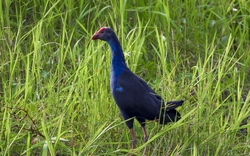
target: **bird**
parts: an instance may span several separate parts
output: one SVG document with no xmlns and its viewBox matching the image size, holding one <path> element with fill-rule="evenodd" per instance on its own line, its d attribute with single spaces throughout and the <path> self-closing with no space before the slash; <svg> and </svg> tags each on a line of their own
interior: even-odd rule
<svg viewBox="0 0 250 156">
<path fill-rule="evenodd" d="M 136 144 L 137 140 L 133 127 L 134 119 L 136 119 L 141 125 L 144 137 L 144 142 L 148 142 L 148 137 L 145 126 L 146 124 L 146 120 L 156 121 L 161 124 L 166 124 L 170 122 L 174 122 L 178 121 L 181 117 L 180 113 L 175 109 L 183 104 L 184 100 L 173 101 L 165 102 L 146 82 L 131 71 L 126 64 L 124 54 L 122 48 L 118 39 L 115 33 L 111 28 L 107 27 L 102 27 L 90 38 L 93 40 L 101 40 L 105 41 L 109 44 L 111 51 L 111 56 L 110 79 L 110 86 L 112 95 L 128 128 L 129 128 L 132 138 L 132 149 L 136 148 Z"/>
</svg>

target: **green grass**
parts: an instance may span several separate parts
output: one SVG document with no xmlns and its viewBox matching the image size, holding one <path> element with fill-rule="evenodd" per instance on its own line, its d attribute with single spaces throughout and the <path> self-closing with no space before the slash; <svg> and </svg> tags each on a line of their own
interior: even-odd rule
<svg viewBox="0 0 250 156">
<path fill-rule="evenodd" d="M 250 3 L 246 1 L 214 1 L 140 1 L 136 2 L 124 1 L 82 1 L 64 0 L 24 1 L 1 1 L 0 10 L 0 116 L 0 155 L 127 155 L 131 153 L 138 155 L 219 155 L 248 155 L 250 151 L 250 127 L 249 123 L 250 109 L 250 62 Z M 127 63 L 132 70 L 146 81 L 160 95 L 167 100 L 185 99 L 185 103 L 179 110 L 182 115 L 182 119 L 176 123 L 165 126 L 161 126 L 154 122 L 149 122 L 146 127 L 150 137 L 148 143 L 143 143 L 143 135 L 140 127 L 137 122 L 134 127 L 138 139 L 137 148 L 131 151 L 131 137 L 128 130 L 110 93 L 109 83 L 110 54 L 108 45 L 102 41 L 94 42 L 90 40 L 92 34 L 103 26 L 109 26 L 116 32 L 124 50 Z"/>
</svg>

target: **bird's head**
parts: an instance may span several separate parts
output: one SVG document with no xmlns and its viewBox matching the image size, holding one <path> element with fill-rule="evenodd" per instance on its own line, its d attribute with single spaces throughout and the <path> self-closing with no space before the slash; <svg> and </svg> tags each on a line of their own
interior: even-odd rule
<svg viewBox="0 0 250 156">
<path fill-rule="evenodd" d="M 110 41 L 112 38 L 114 34 L 113 30 L 111 28 L 105 27 L 100 28 L 92 37 L 92 40 L 96 40 L 98 39 L 106 41 Z"/>
</svg>

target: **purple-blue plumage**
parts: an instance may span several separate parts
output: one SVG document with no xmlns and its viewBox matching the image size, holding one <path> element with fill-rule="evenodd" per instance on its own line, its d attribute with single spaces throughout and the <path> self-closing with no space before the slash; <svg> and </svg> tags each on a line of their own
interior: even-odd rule
<svg viewBox="0 0 250 156">
<path fill-rule="evenodd" d="M 169 122 L 176 121 L 180 119 L 180 114 L 175 109 L 176 107 L 181 106 L 184 101 L 183 100 L 177 101 L 172 101 L 165 103 L 160 96 L 155 93 L 147 84 L 147 83 L 140 78 L 136 75 L 127 67 L 122 49 L 120 44 L 113 30 L 107 27 L 103 27 L 92 36 L 93 41 L 94 40 L 98 39 L 106 41 L 109 45 L 111 49 L 112 57 L 111 61 L 110 84 L 111 90 L 115 101 L 119 108 L 124 119 L 127 120 L 126 123 L 131 133 L 133 141 L 132 148 L 135 148 L 136 138 L 133 129 L 133 121 L 135 117 L 139 122 L 141 124 L 144 135 L 144 140 L 147 141 L 148 137 L 145 128 L 145 120 L 154 120 L 159 121 L 160 124 L 166 124 Z"/>
</svg>

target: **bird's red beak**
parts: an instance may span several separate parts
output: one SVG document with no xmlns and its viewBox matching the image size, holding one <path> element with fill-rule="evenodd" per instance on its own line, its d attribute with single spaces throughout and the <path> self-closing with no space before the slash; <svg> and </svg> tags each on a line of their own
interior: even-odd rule
<svg viewBox="0 0 250 156">
<path fill-rule="evenodd" d="M 104 31 L 106 31 L 104 30 L 108 28 L 107 27 L 103 27 L 101 28 L 92 36 L 92 40 L 95 40 L 100 39 L 100 33 Z"/>
<path fill-rule="evenodd" d="M 99 39 L 99 32 L 96 32 L 92 37 L 91 39 L 94 40 Z"/>
</svg>

